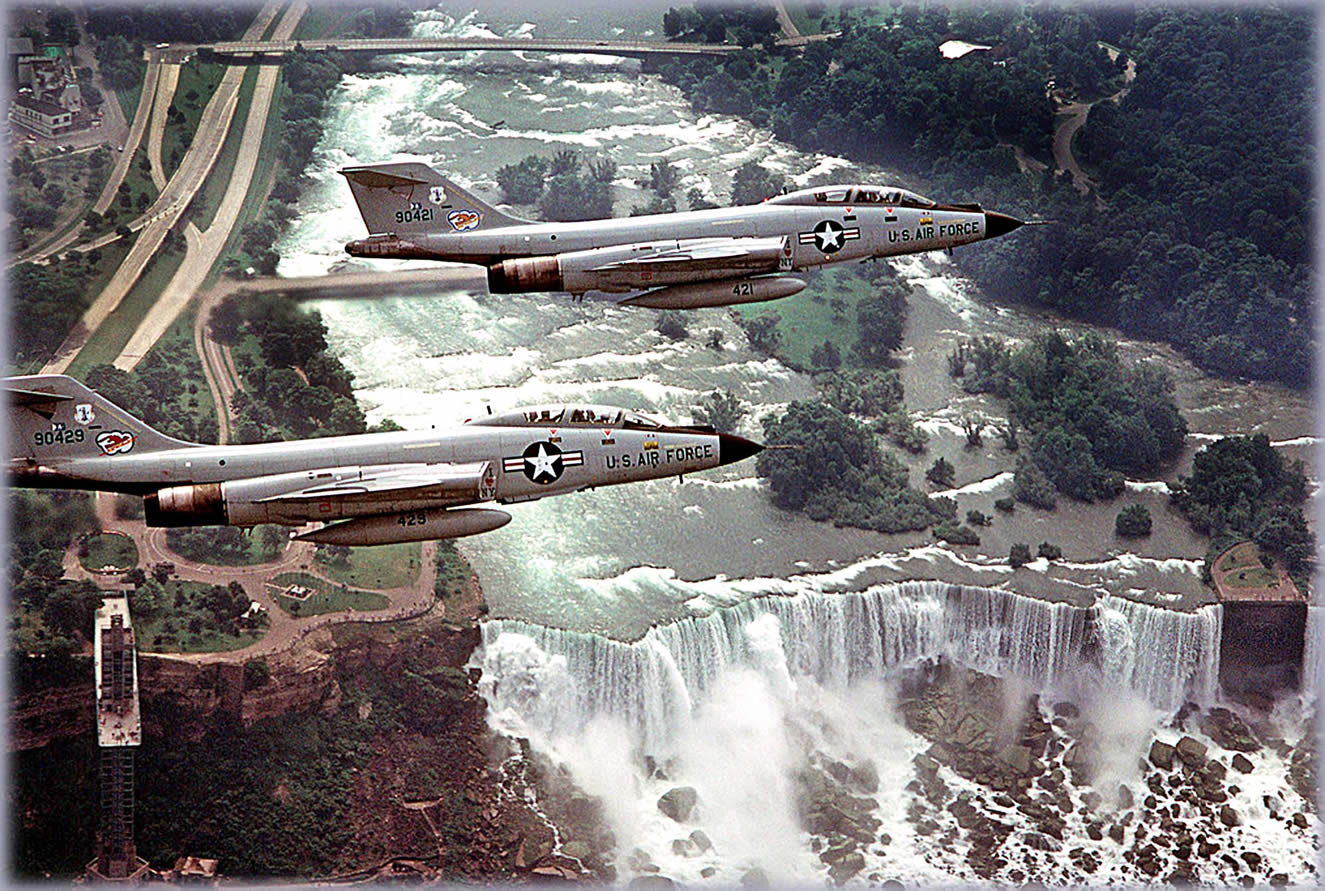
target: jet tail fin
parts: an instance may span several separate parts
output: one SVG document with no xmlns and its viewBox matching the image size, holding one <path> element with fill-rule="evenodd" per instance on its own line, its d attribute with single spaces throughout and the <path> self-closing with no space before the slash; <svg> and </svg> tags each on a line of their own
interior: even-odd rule
<svg viewBox="0 0 1325 891">
<path fill-rule="evenodd" d="M 57 463 L 63 460 L 166 450 L 197 445 L 162 434 L 73 378 L 63 375 L 33 375 L 7 378 L 3 381 L 8 407 L 10 460 L 25 460 L 39 464 Z"/>
<path fill-rule="evenodd" d="M 346 178 L 370 235 L 434 232 L 468 232 L 480 229 L 525 224 L 531 222 L 503 213 L 424 164 L 415 161 L 341 168 L 339 172 Z"/>
</svg>

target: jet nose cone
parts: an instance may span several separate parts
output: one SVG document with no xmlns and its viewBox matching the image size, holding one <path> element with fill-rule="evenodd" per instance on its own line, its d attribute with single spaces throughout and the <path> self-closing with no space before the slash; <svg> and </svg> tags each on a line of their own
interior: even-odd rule
<svg viewBox="0 0 1325 891">
<path fill-rule="evenodd" d="M 747 439 L 730 434 L 719 433 L 719 464 L 724 465 L 736 462 L 756 454 L 764 449 L 763 445 Z"/>
<path fill-rule="evenodd" d="M 994 238 L 1008 233 L 1022 226 L 1024 222 L 1011 216 L 995 212 L 985 212 L 985 239 Z"/>
</svg>

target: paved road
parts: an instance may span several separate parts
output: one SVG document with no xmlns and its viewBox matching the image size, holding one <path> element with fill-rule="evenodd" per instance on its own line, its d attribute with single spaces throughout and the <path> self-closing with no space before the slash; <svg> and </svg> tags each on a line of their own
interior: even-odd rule
<svg viewBox="0 0 1325 891">
<path fill-rule="evenodd" d="M 225 585 L 238 580 L 250 598 L 266 608 L 272 624 L 264 635 L 248 647 L 228 652 L 160 655 L 186 661 L 237 662 L 290 649 L 318 629 L 346 622 L 396 621 L 422 614 L 432 607 L 434 599 L 436 542 L 424 542 L 421 551 L 421 568 L 417 579 L 410 585 L 376 591 L 389 599 L 386 608 L 370 612 L 343 611 L 308 617 L 291 617 L 273 601 L 266 584 L 282 573 L 301 571 L 330 581 L 313 562 L 314 545 L 310 542 L 290 542 L 278 559 L 264 564 L 234 567 L 193 562 L 171 551 L 166 544 L 166 530 L 146 527 L 142 520 L 124 520 L 114 517 L 114 494 L 96 493 L 96 506 L 101 529 L 131 536 L 139 552 L 138 565 L 146 571 L 155 563 L 168 562 L 175 564 L 175 577 L 183 580 Z M 105 575 L 87 572 L 78 560 L 78 545 L 73 542 L 63 555 L 65 577 L 79 579 L 90 578 L 103 587 L 120 588 L 120 574 Z M 140 643 L 141 651 L 151 651 Z"/>
<path fill-rule="evenodd" d="M 196 292 L 198 284 L 204 280 L 219 258 L 243 207 L 257 166 L 269 112 L 280 69 L 274 64 L 260 67 L 239 148 L 229 182 L 210 226 L 203 234 L 191 223 L 186 228 L 186 257 L 151 309 L 144 317 L 113 364 L 122 370 L 130 371 L 145 357 L 155 343 L 169 328 Z M 285 12 L 275 30 L 277 38 L 289 37 L 308 8 L 308 3 L 299 0 Z"/>
<path fill-rule="evenodd" d="M 785 7 L 783 0 L 774 0 L 773 4 L 777 12 L 777 19 L 785 38 L 797 38 L 802 36 Z"/>
<path fill-rule="evenodd" d="M 1066 171 L 1071 174 L 1074 186 L 1080 194 L 1085 195 L 1098 185 L 1080 169 L 1071 148 L 1072 141 L 1076 133 L 1085 123 L 1091 108 L 1099 102 L 1112 102 L 1116 104 L 1126 95 L 1135 76 L 1135 61 L 1129 57 L 1123 76 L 1124 85 L 1115 93 L 1096 102 L 1088 103 L 1076 102 L 1061 104 L 1056 113 L 1065 117 L 1055 131 L 1053 145 L 1054 159 L 1059 172 Z M 1117 49 L 1100 43 L 1112 60 L 1116 60 L 1119 53 Z"/>
<path fill-rule="evenodd" d="M 726 55 L 742 51 L 741 46 L 725 44 L 708 44 L 639 40 L 530 39 L 484 38 L 411 38 L 343 39 L 332 38 L 296 41 L 286 39 L 229 41 L 186 47 L 180 44 L 172 49 L 194 49 L 219 55 L 247 57 L 283 55 L 294 51 L 297 45 L 310 52 L 329 51 L 379 53 L 383 54 L 400 53 L 475 51 L 537 51 L 567 53 L 636 56 L 663 55 Z"/>
<path fill-rule="evenodd" d="M 246 70 L 245 66 L 231 66 L 226 69 L 215 92 L 202 113 L 192 144 L 150 211 L 150 216 L 123 262 L 58 350 L 55 358 L 43 368 L 43 373 L 63 373 L 99 326 L 119 304 L 139 278 L 147 264 L 156 254 L 169 231 L 179 220 L 213 166 L 223 144 L 237 105 L 239 88 Z M 272 0 L 249 29 L 249 34 L 262 34 L 269 23 L 268 10 L 274 15 L 280 0 Z"/>
</svg>

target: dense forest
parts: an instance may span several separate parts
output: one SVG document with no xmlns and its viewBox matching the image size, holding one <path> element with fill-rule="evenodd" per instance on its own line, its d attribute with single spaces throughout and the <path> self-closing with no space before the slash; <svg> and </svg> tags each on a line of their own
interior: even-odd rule
<svg viewBox="0 0 1325 891">
<path fill-rule="evenodd" d="M 1059 224 L 962 251 L 958 261 L 993 297 L 1039 304 L 1139 335 L 1169 340 L 1210 371 L 1308 385 L 1311 372 L 1310 228 L 1314 92 L 1311 11 L 1267 8 L 1104 8 L 1004 5 L 950 10 L 909 5 L 844 11 L 823 25 L 843 31 L 840 38 L 783 61 L 757 48 L 726 60 L 675 61 L 661 69 L 702 110 L 741 114 L 800 147 L 899 168 L 931 194 L 954 200 L 974 200 L 1017 215 L 1057 220 Z M 1119 102 L 1097 102 L 1076 139 L 1075 153 L 1097 186 L 1085 197 L 1052 171 L 1051 141 L 1056 123 L 1048 82 L 1061 97 L 1090 102 L 1118 91 L 1127 58 L 1136 61 L 1136 77 Z M 936 47 L 949 36 L 992 47 L 950 61 Z M 1051 167 L 1044 174 L 1019 173 L 1013 146 Z M 1103 44 L 1122 48 L 1112 62 Z"/>
<path fill-rule="evenodd" d="M 1172 383 L 1162 368 L 1145 363 L 1129 366 L 1121 361 L 1115 344 L 1092 334 L 1069 340 L 1056 330 L 1043 333 L 1015 350 L 991 336 L 962 344 L 949 358 L 949 371 L 968 393 L 991 393 L 1009 401 L 1009 429 L 1025 428 L 1031 434 L 1030 459 L 1059 492 L 1083 501 L 1112 497 L 1123 492 L 1123 474 L 1153 474 L 1180 455 L 1187 429 L 1174 401 Z M 1015 492 L 1021 500 L 1044 507 L 1052 506 L 1032 468 L 1023 463 Z"/>
<path fill-rule="evenodd" d="M 258 301 L 232 295 L 223 300 L 213 312 L 209 326 L 213 337 L 222 343 L 237 344 L 247 335 L 254 336 L 261 362 L 241 353 L 236 364 L 245 381 L 245 389 L 234 394 L 236 441 L 250 442 L 366 432 L 364 413 L 353 399 L 352 376 L 337 358 L 327 354 L 326 329 L 319 313 L 300 311 L 294 301 L 287 298 L 270 298 Z"/>
</svg>

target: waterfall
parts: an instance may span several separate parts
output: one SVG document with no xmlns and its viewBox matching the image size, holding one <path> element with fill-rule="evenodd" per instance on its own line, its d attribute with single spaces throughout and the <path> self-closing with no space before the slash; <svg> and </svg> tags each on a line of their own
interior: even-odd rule
<svg viewBox="0 0 1325 891">
<path fill-rule="evenodd" d="M 525 728 L 551 734 L 572 724 L 605 717 L 628 727 L 646 752 L 665 744 L 730 668 L 753 668 L 768 676 L 771 653 L 751 635 L 752 623 L 767 615 L 775 618 L 781 638 L 779 671 L 791 678 L 811 678 L 820 686 L 843 688 L 855 681 L 885 677 L 893 670 L 939 657 L 990 675 L 1022 679 L 1041 691 L 1065 684 L 1128 691 L 1157 708 L 1172 711 L 1189 698 L 1211 702 L 1217 687 L 1221 610 L 1215 605 L 1185 613 L 1105 595 L 1091 608 L 1048 602 L 1001 590 L 925 580 L 882 584 L 853 593 L 806 592 L 756 597 L 706 615 L 652 628 L 639 641 L 627 642 L 508 620 L 491 620 L 483 624 L 483 649 L 474 657 L 485 673 L 481 686 L 495 715 L 516 715 Z"/>
</svg>

